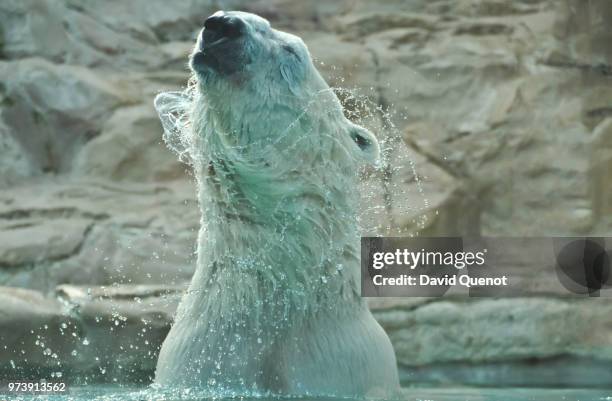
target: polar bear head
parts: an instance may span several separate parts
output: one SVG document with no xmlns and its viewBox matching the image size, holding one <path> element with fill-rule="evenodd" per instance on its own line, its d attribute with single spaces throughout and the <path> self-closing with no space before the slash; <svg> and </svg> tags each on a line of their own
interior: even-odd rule
<svg viewBox="0 0 612 401">
<path fill-rule="evenodd" d="M 227 12 L 219 11 L 206 19 L 193 50 L 189 64 L 194 74 L 197 90 L 206 100 L 207 107 L 216 116 L 217 128 L 223 131 L 240 131 L 239 138 L 234 138 L 236 144 L 250 146 L 257 142 L 274 142 L 281 131 L 300 120 L 301 132 L 310 135 L 327 135 L 344 144 L 344 149 L 364 160 L 372 162 L 379 158 L 379 146 L 375 137 L 367 130 L 346 119 L 338 99 L 320 75 L 314 65 L 307 47 L 299 37 L 273 29 L 267 20 L 256 15 L 243 12 Z"/>
</svg>

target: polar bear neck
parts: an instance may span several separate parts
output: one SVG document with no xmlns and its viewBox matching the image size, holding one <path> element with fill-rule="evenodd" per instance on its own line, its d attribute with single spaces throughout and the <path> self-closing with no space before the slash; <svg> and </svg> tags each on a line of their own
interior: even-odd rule
<svg viewBox="0 0 612 401">
<path fill-rule="evenodd" d="M 201 118 L 194 123 L 196 147 L 200 152 L 195 165 L 199 186 L 199 199 L 202 212 L 202 227 L 198 249 L 198 268 L 192 287 L 211 283 L 228 288 L 227 296 L 247 301 L 255 299 L 276 304 L 280 298 L 284 307 L 309 314 L 321 307 L 337 307 L 338 293 L 352 300 L 358 300 L 358 229 L 355 216 L 357 199 L 353 199 L 356 177 L 355 162 L 335 137 L 340 129 L 330 112 L 294 111 L 285 105 L 271 107 L 274 112 L 266 113 L 256 106 L 253 110 L 239 109 L 240 120 L 231 116 L 232 110 L 221 113 L 202 103 L 197 113 Z M 240 279 L 241 285 L 231 285 Z M 248 113 L 256 113 L 251 120 Z M 227 121 L 240 121 L 238 125 Z"/>
</svg>

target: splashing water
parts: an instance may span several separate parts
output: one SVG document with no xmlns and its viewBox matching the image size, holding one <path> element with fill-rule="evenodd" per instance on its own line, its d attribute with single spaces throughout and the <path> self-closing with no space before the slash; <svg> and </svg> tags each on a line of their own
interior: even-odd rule
<svg viewBox="0 0 612 401">
<path fill-rule="evenodd" d="M 360 174 L 359 195 L 360 199 L 359 212 L 360 233 L 364 236 L 401 235 L 415 236 L 426 227 L 429 219 L 430 203 L 425 191 L 413 154 L 404 141 L 402 132 L 394 122 L 397 113 L 393 106 L 382 106 L 360 90 L 334 87 L 320 92 L 320 96 L 331 92 L 341 100 L 346 117 L 357 124 L 370 129 L 378 137 L 381 149 L 381 157 L 376 165 L 363 169 Z M 183 92 L 168 92 L 166 97 L 160 98 L 156 104 L 164 129 L 163 139 L 168 147 L 176 153 L 181 161 L 193 167 L 195 162 L 188 150 L 195 145 L 193 136 L 189 134 L 191 127 L 188 115 L 194 100 L 196 82 L 192 80 Z M 277 135 L 276 143 L 283 140 L 294 125 L 299 123 L 301 116 L 306 115 L 317 98 L 304 105 L 302 114 Z M 297 147 L 299 142 L 292 145 Z"/>
<path fill-rule="evenodd" d="M 362 174 L 360 198 L 361 235 L 365 236 L 398 235 L 418 235 L 420 230 L 424 229 L 428 222 L 429 200 L 425 193 L 421 177 L 417 170 L 417 165 L 404 141 L 402 132 L 394 122 L 398 117 L 394 107 L 381 105 L 359 90 L 334 87 L 334 91 L 342 101 L 347 118 L 378 133 L 381 149 L 381 158 L 373 172 Z M 409 227 L 396 220 L 398 216 L 407 211 L 413 218 Z M 415 190 L 411 191 L 409 186 L 414 181 Z"/>
<path fill-rule="evenodd" d="M 388 111 L 352 91 L 328 87 L 323 82 L 306 97 L 287 97 L 287 103 L 273 109 L 274 121 L 261 121 L 261 110 L 232 117 L 229 99 L 218 100 L 199 87 L 202 83 L 192 80 L 185 91 L 159 94 L 154 102 L 163 124 L 165 143 L 193 168 L 197 183 L 202 218 L 196 274 L 177 312 L 175 322 L 160 352 L 155 382 L 165 385 L 204 386 L 221 393 L 227 389 L 240 389 L 239 394 L 272 389 L 291 394 L 363 394 L 378 385 L 391 393 L 398 383 L 395 359 L 390 342 L 359 296 L 358 234 L 399 234 L 401 230 L 393 224 L 396 203 L 409 201 L 403 196 L 401 181 L 394 176 L 402 169 L 409 171 L 425 206 L 427 202 L 419 177 Z M 365 139 L 370 133 L 360 126 L 379 126 L 382 148 L 380 160 L 373 166 L 363 168 L 360 185 L 357 173 L 376 144 Z M 360 361 L 346 361 L 351 366 L 366 365 L 357 376 L 336 365 L 350 355 L 360 355 Z M 274 373 L 273 365 L 281 363 L 295 370 L 287 375 Z M 323 375 L 317 366 L 322 362 L 335 372 L 333 380 Z M 356 220 L 357 215 L 369 217 L 374 213 L 384 215 L 385 219 Z M 338 96 L 353 106 L 343 109 Z M 343 264 L 348 262 L 356 268 L 344 269 Z"/>
</svg>

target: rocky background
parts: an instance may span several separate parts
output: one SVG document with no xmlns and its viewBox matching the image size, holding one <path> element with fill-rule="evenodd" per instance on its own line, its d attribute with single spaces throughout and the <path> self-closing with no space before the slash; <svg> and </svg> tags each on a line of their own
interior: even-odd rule
<svg viewBox="0 0 612 401">
<path fill-rule="evenodd" d="M 386 140 L 393 169 L 369 176 L 364 182 L 364 224 L 383 234 L 457 235 L 476 234 L 500 236 L 610 234 L 612 222 L 612 2 L 605 0 L 389 0 L 382 2 L 362 0 L 238 0 L 133 1 L 2 0 L 0 10 L 0 285 L 0 380 L 62 376 L 66 381 L 149 382 L 159 346 L 169 327 L 175 306 L 194 266 L 194 241 L 199 221 L 192 177 L 161 141 L 161 128 L 151 103 L 158 91 L 181 89 L 189 78 L 185 60 L 204 18 L 218 9 L 238 9 L 260 13 L 278 27 L 302 35 L 329 82 L 352 91 L 338 91 L 352 117 L 367 113 L 368 126 Z M 394 342 L 405 385 L 422 382 L 511 386 L 612 386 L 612 304 L 604 299 L 569 299 L 551 291 L 528 298 L 488 299 L 372 299 L 370 305 Z"/>
</svg>

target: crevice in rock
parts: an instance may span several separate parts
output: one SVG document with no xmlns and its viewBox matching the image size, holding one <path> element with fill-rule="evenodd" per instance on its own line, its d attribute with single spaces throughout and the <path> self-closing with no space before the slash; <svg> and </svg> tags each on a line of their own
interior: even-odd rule
<svg viewBox="0 0 612 401">
<path fill-rule="evenodd" d="M 420 302 L 409 305 L 404 305 L 400 304 L 389 307 L 378 307 L 370 308 L 372 312 L 376 315 L 380 314 L 380 315 L 388 313 L 399 312 L 410 312 L 415 311 L 420 308 L 427 305 L 437 302 L 447 300 L 450 298 L 440 297 L 435 298 L 431 298 L 424 300 Z"/>
<path fill-rule="evenodd" d="M 603 108 L 598 108 L 586 111 L 586 116 L 590 118 L 596 118 L 603 119 L 612 116 L 612 107 L 601 107 Z"/>
<path fill-rule="evenodd" d="M 401 312 L 414 312 L 424 307 L 437 303 L 450 303 L 456 305 L 461 305 L 465 307 L 470 307 L 482 303 L 498 301 L 502 302 L 502 298 L 474 298 L 450 295 L 448 296 L 441 296 L 433 298 L 429 298 L 420 302 L 409 305 L 404 305 L 400 304 L 389 307 L 371 308 L 372 312 L 376 315 L 383 315 L 388 313 Z M 531 300 L 536 301 L 553 301 L 569 305 L 575 305 L 580 302 L 585 303 L 592 303 L 592 299 L 587 297 L 570 297 L 557 293 L 550 293 L 542 292 L 531 296 L 515 297 L 511 301 Z M 507 298 L 504 302 L 508 302 Z"/>
<path fill-rule="evenodd" d="M 408 139 L 407 143 L 414 151 L 426 158 L 427 161 L 432 164 L 444 171 L 448 175 L 455 178 L 468 178 L 468 176 L 464 173 L 459 170 L 451 170 L 448 165 L 444 163 L 438 158 L 418 145 L 415 141 L 409 140 Z"/>
<path fill-rule="evenodd" d="M 11 220 L 19 219 L 38 218 L 52 219 L 55 218 L 80 218 L 96 220 L 105 220 L 111 217 L 106 213 L 96 213 L 81 211 L 74 207 L 69 207 L 67 208 L 37 209 L 17 209 L 2 213 L 0 213 L 0 219 Z"/>
<path fill-rule="evenodd" d="M 163 298 L 183 293 L 187 290 L 187 285 L 176 285 L 172 286 L 166 285 L 124 285 L 124 289 L 122 292 L 122 286 L 110 286 L 91 289 L 91 286 L 83 286 L 59 285 L 55 290 L 55 296 L 62 301 L 77 305 L 82 299 L 97 300 L 143 300 L 151 298 Z"/>
<path fill-rule="evenodd" d="M 161 186 L 154 186 L 153 188 L 137 189 L 132 189 L 128 186 L 122 185 L 124 183 L 117 183 L 117 185 L 113 185 L 114 183 L 109 182 L 107 183 L 96 183 L 95 185 L 99 188 L 115 192 L 124 194 L 137 195 L 145 195 L 165 193 L 170 193 L 172 192 L 169 188 Z"/>
<path fill-rule="evenodd" d="M 603 63 L 593 64 L 585 63 L 581 63 L 577 61 L 572 60 L 564 61 L 560 61 L 550 60 L 542 63 L 543 65 L 555 68 L 575 69 L 587 72 L 593 73 L 600 74 L 604 76 L 612 76 L 612 65 Z"/>
</svg>

